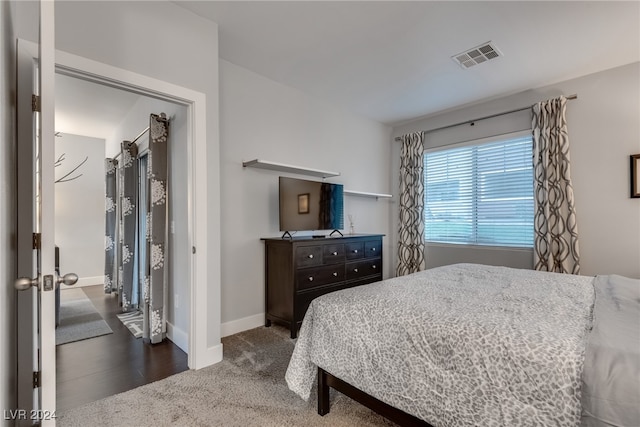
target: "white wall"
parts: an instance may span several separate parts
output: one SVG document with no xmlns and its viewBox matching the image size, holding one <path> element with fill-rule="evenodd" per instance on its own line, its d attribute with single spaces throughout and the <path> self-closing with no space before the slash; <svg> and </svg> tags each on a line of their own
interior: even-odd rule
<svg viewBox="0 0 640 427">
<path fill-rule="evenodd" d="M 124 140 L 132 140 L 149 125 L 149 113 L 165 113 L 170 120 L 168 145 L 169 167 L 169 223 L 173 222 L 169 235 L 167 256 L 169 260 L 168 269 L 168 295 L 165 314 L 168 322 L 168 337 L 187 353 L 188 349 L 189 313 L 187 309 L 189 298 L 189 274 L 190 250 L 188 238 L 188 216 L 187 183 L 188 178 L 187 161 L 187 107 L 147 97 L 141 96 L 131 109 L 106 143 L 108 155 L 112 157 L 120 152 L 120 143 Z M 148 131 L 136 142 L 142 151 L 149 146 L 149 134 Z"/>
<path fill-rule="evenodd" d="M 105 217 L 104 206 L 105 190 L 104 161 L 105 139 L 62 133 L 55 140 L 56 145 L 55 150 L 56 160 L 64 154 L 64 159 L 55 170 L 56 180 L 60 179 L 87 158 L 86 162 L 67 178 L 79 177 L 73 181 L 55 183 L 55 241 L 60 250 L 60 274 L 74 273 L 80 276 L 77 285 L 83 286 L 103 284 L 104 270 L 104 249 Z"/>
<path fill-rule="evenodd" d="M 122 2 L 106 1 L 56 1 L 56 48 L 60 50 L 194 90 L 206 95 L 206 109 L 207 163 L 211 166 L 199 179 L 207 180 L 207 194 L 199 196 L 207 199 L 208 230 L 207 243 L 208 254 L 207 273 L 209 279 L 206 298 L 209 309 L 206 319 L 200 319 L 201 325 L 206 325 L 207 346 L 212 356 L 220 350 L 220 206 L 218 81 L 218 34 L 217 25 L 167 1 Z M 16 36 L 33 41 L 37 40 L 37 32 L 28 26 L 29 18 L 37 14 L 37 2 L 16 2 Z"/>
<path fill-rule="evenodd" d="M 613 69 L 469 106 L 422 119 L 394 128 L 393 137 L 414 131 L 434 129 L 438 127 L 530 105 L 556 96 L 577 94 L 579 99 L 568 102 L 567 116 L 571 153 L 571 170 L 580 236 L 581 274 L 589 275 L 614 273 L 640 279 L 640 199 L 629 199 L 629 155 L 640 153 L 640 63 L 635 63 Z M 521 262 L 522 253 L 503 252 L 492 250 L 461 253 L 456 248 L 446 247 L 448 263 L 479 259 L 499 264 L 509 264 L 513 255 Z M 476 122 L 473 132 L 494 132 L 505 124 L 502 119 L 495 129 L 496 121 Z M 392 177 L 397 185 L 399 146 L 393 142 Z M 525 112 L 524 120 L 520 115 L 510 122 L 517 127 L 530 120 L 530 112 Z M 451 130 L 459 135 L 470 132 L 469 125 Z"/>
<path fill-rule="evenodd" d="M 15 160 L 15 121 L 16 115 L 14 98 L 15 80 L 15 44 L 11 2 L 1 1 L 0 6 L 0 63 L 0 142 L 0 219 L 0 368 L 0 408 L 8 410 L 16 407 L 16 309 L 16 292 L 12 284 L 16 278 L 16 255 L 14 242 L 16 230 L 16 218 L 15 207 L 16 203 Z M 9 421 L 5 420 L 2 425 L 10 425 Z"/>
<path fill-rule="evenodd" d="M 313 180 L 317 178 L 242 167 L 242 162 L 257 158 L 313 168 L 340 172 L 341 176 L 327 179 L 328 182 L 343 183 L 346 189 L 384 193 L 390 193 L 389 182 L 390 128 L 347 112 L 338 107 L 321 102 L 289 87 L 277 83 L 222 59 L 220 63 L 222 212 L 222 308 L 223 335 L 264 324 L 264 248 L 260 238 L 280 236 L 278 217 L 278 176 L 283 175 Z M 389 235 L 389 219 L 390 201 L 345 196 L 345 226 L 348 230 L 347 214 L 353 214 L 356 233 L 380 233 Z M 384 238 L 385 254 L 391 254 L 390 238 Z M 388 258 L 385 262 L 385 277 L 390 273 Z"/>
</svg>

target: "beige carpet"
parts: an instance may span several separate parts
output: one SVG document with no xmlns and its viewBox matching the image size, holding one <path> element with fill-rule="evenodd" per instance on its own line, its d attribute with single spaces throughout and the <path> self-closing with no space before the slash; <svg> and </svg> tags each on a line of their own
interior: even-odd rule
<svg viewBox="0 0 640 427">
<path fill-rule="evenodd" d="M 65 426 L 211 426 L 392 426 L 393 424 L 345 396 L 332 390 L 332 401 L 331 412 L 323 418 L 316 413 L 316 395 L 314 391 L 309 402 L 305 402 L 287 388 L 284 378 L 285 371 L 295 343 L 289 339 L 289 331 L 273 325 L 270 329 L 262 327 L 224 338 L 224 360 L 218 364 L 198 371 L 187 371 L 148 385 L 58 414 L 58 426 Z"/>
</svg>

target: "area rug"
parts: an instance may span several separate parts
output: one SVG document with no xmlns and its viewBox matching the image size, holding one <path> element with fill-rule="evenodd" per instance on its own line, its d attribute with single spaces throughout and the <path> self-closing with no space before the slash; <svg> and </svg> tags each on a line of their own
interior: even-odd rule
<svg viewBox="0 0 640 427">
<path fill-rule="evenodd" d="M 143 331 L 143 316 L 142 312 L 138 311 L 123 313 L 117 315 L 118 319 L 125 325 L 134 336 L 136 338 L 142 337 Z"/>
<path fill-rule="evenodd" d="M 81 288 L 76 289 L 67 289 L 60 291 L 61 296 L 59 324 L 56 330 L 56 345 L 59 345 L 82 340 L 113 333 L 113 332 Z"/>
<path fill-rule="evenodd" d="M 339 427 L 368 426 L 392 426 L 395 425 L 342 394 L 331 390 L 331 412 L 323 417 L 317 414 L 315 390 L 307 403 L 288 389 L 284 377 L 295 341 L 289 338 L 290 330 L 273 325 L 269 328 L 261 327 L 222 339 L 224 358 L 220 363 L 200 370 L 187 371 L 153 383 L 98 401 L 58 413 L 57 425 L 62 427 L 87 426 L 114 426 L 133 425 L 141 427 L 174 426 L 333 426 Z"/>
</svg>

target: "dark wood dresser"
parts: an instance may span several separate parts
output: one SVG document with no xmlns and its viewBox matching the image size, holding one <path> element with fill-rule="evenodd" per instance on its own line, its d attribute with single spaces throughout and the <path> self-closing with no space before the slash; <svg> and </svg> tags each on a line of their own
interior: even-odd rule
<svg viewBox="0 0 640 427">
<path fill-rule="evenodd" d="M 309 305 L 313 299 L 321 295 L 338 290 L 379 281 L 383 279 L 382 234 L 368 235 L 359 234 L 340 237 L 312 238 L 310 236 L 287 239 L 277 238 L 264 238 L 265 246 L 265 326 L 270 326 L 272 321 L 286 325 L 291 330 L 291 338 L 297 338 L 297 333 Z"/>
</svg>

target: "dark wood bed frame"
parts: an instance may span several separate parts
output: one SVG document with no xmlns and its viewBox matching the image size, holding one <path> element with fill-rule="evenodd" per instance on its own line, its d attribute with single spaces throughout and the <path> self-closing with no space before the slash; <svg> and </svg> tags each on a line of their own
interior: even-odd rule
<svg viewBox="0 0 640 427">
<path fill-rule="evenodd" d="M 401 426 L 416 426 L 433 427 L 432 425 L 409 414 L 401 410 L 391 406 L 364 392 L 336 377 L 319 367 L 318 368 L 317 386 L 318 396 L 318 414 L 324 416 L 330 412 L 329 389 L 330 387 L 342 393 L 388 419 Z"/>
</svg>

